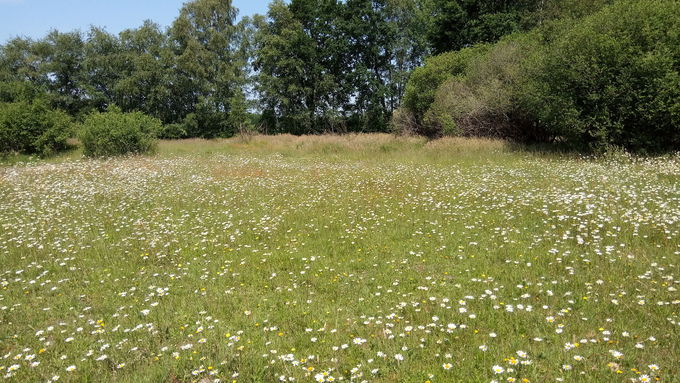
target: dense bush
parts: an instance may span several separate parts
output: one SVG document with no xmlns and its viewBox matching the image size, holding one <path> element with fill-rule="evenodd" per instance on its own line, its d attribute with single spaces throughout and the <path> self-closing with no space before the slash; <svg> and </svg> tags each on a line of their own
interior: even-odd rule
<svg viewBox="0 0 680 383">
<path fill-rule="evenodd" d="M 415 120 L 422 127 L 422 123 L 426 113 L 434 102 L 438 87 L 451 78 L 463 75 L 473 59 L 482 56 L 488 50 L 490 46 L 484 45 L 479 45 L 474 47 L 465 49 L 458 51 L 445 53 L 440 55 L 429 58 L 424 66 L 416 69 L 412 74 L 405 89 L 402 106 L 412 113 Z"/>
<path fill-rule="evenodd" d="M 516 137 L 518 134 L 513 126 L 513 115 L 515 111 L 514 95 L 513 90 L 518 82 L 521 74 L 521 66 L 527 51 L 534 48 L 535 43 L 533 35 L 521 34 L 507 38 L 496 44 L 482 55 L 473 58 L 463 74 L 446 80 L 437 90 L 434 101 L 424 116 L 423 123 L 430 130 L 450 135 L 504 137 Z"/>
<path fill-rule="evenodd" d="M 9 103 L 0 103 L 0 153 L 15 152 L 29 154 L 49 155 L 67 148 L 67 139 L 72 135 L 70 117 L 61 111 L 50 109 L 47 103 L 40 100 L 32 102 L 21 101 Z"/>
<path fill-rule="evenodd" d="M 514 125 L 515 105 L 514 89 L 522 76 L 522 65 L 528 51 L 533 50 L 539 45 L 540 35 L 536 33 L 512 35 L 493 45 L 484 45 L 438 56 L 427 62 L 426 66 L 415 71 L 407 89 L 402 108 L 395 115 L 393 123 L 398 131 L 416 133 L 433 137 L 448 135 L 517 137 L 519 133 Z"/>
<path fill-rule="evenodd" d="M 401 109 L 393 121 L 405 130 L 432 136 L 445 134 L 464 135 L 500 136 L 528 141 L 545 141 L 560 142 L 579 149 L 599 149 L 618 146 L 634 151 L 654 151 L 680 148 L 680 28 L 680 3 L 657 0 L 621 0 L 589 16 L 547 23 L 532 32 L 508 37 L 492 46 L 485 45 L 445 54 L 427 61 L 426 66 L 415 71 L 408 85 Z"/>
<path fill-rule="evenodd" d="M 520 91 L 521 106 L 534 121 L 556 139 L 577 147 L 589 147 L 597 149 L 613 145 L 637 151 L 680 149 L 680 1 L 639 0 L 619 2 L 583 19 L 536 55 L 528 69 L 527 81 Z"/>
<path fill-rule="evenodd" d="M 168 124 L 164 125 L 160 132 L 158 134 L 158 138 L 165 139 L 171 139 L 173 140 L 185 138 L 187 137 L 187 132 L 185 128 L 185 124 L 177 123 L 175 124 Z"/>
<path fill-rule="evenodd" d="M 31 101 L 39 98 L 43 100 L 47 100 L 50 98 L 36 86 L 28 81 L 4 81 L 0 80 L 0 102 L 7 103 L 22 101 Z"/>
<path fill-rule="evenodd" d="M 145 115 L 141 112 L 123 113 L 118 108 L 109 108 L 108 112 L 102 113 L 97 112 L 87 116 L 80 130 L 80 136 L 84 149 L 84 154 L 89 157 L 104 157 L 131 154 L 142 154 L 154 152 L 156 144 L 156 139 L 162 128 L 161 120 Z"/>
</svg>

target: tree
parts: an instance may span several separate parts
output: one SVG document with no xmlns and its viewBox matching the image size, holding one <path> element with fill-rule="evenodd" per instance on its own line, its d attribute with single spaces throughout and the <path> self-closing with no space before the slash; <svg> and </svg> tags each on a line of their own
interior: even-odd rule
<svg viewBox="0 0 680 383">
<path fill-rule="evenodd" d="M 352 107 L 358 130 L 384 130 L 387 120 L 386 115 L 390 112 L 387 100 L 391 98 L 391 88 L 388 83 L 392 62 L 392 42 L 395 38 L 397 26 L 389 22 L 385 2 L 372 0 L 349 0 L 346 6 L 344 23 L 350 43 L 350 48 L 353 53 L 351 65 L 351 77 L 354 100 Z"/>
<path fill-rule="evenodd" d="M 398 106 L 410 70 L 419 65 L 428 50 L 425 35 L 428 16 L 431 11 L 430 1 L 402 0 L 351 0 L 344 2 L 333 0 L 294 0 L 288 5 L 281 1 L 274 2 L 270 7 L 267 24 L 259 30 L 256 41 L 258 49 L 255 64 L 258 71 L 258 90 L 261 97 L 264 121 L 274 129 L 298 134 L 331 131 L 385 131 L 391 112 Z"/>
<path fill-rule="evenodd" d="M 139 111 L 160 119 L 166 123 L 172 123 L 179 122 L 184 115 L 184 103 L 180 101 L 184 92 L 174 92 L 173 69 L 175 58 L 168 42 L 168 37 L 161 29 L 159 25 L 147 20 L 140 28 L 124 30 L 120 35 L 120 51 L 118 59 L 121 75 L 115 84 L 113 101 L 125 112 Z"/>
<path fill-rule="evenodd" d="M 42 57 L 42 62 L 40 68 L 41 75 L 47 78 L 47 88 L 51 95 L 53 105 L 57 108 L 65 111 L 74 117 L 88 111 L 89 101 L 84 92 L 86 81 L 83 65 L 85 57 L 85 42 L 81 33 L 77 31 L 64 33 L 54 30 L 36 44 L 36 50 Z"/>
<path fill-rule="evenodd" d="M 232 135 L 235 127 L 229 125 L 228 116 L 231 109 L 230 101 L 234 94 L 245 86 L 248 59 L 242 55 L 242 28 L 234 24 L 237 13 L 230 0 L 195 0 L 185 4 L 170 31 L 170 37 L 175 56 L 175 91 L 181 94 L 184 102 L 183 112 L 186 116 L 190 135 L 209 137 Z"/>
<path fill-rule="evenodd" d="M 119 39 L 114 35 L 107 32 L 103 28 L 92 27 L 88 33 L 87 40 L 85 46 L 85 58 L 83 64 L 84 75 L 86 79 L 85 92 L 89 97 L 94 108 L 100 111 L 104 110 L 112 103 L 116 101 L 115 88 L 116 84 L 124 74 L 123 69 L 124 61 L 122 55 L 122 48 Z"/>
<path fill-rule="evenodd" d="M 533 24 L 526 21 L 531 19 L 530 14 L 544 7 L 546 0 L 502 0 L 498 1 L 478 0 L 435 0 L 433 20 L 429 35 L 429 40 L 436 54 L 457 50 L 482 42 L 495 42 L 503 36 L 517 31 L 529 29 Z"/>
<path fill-rule="evenodd" d="M 322 116 L 327 115 L 329 110 L 343 102 L 336 97 L 340 92 L 332 88 L 337 85 L 341 87 L 337 80 L 337 66 L 333 63 L 341 56 L 343 51 L 333 44 L 332 22 L 329 18 L 336 14 L 338 3 L 334 0 L 324 0 L 319 3 L 308 0 L 294 0 L 289 6 L 281 1 L 276 1 L 270 5 L 267 24 L 259 30 L 256 40 L 258 49 L 255 67 L 258 72 L 258 91 L 260 95 L 267 128 L 272 131 L 284 131 L 297 134 L 310 133 L 324 125 Z"/>
<path fill-rule="evenodd" d="M 431 50 L 427 37 L 434 10 L 434 0 L 388 0 L 387 5 L 387 16 L 390 22 L 395 26 L 395 30 L 392 42 L 393 61 L 390 73 L 390 83 L 392 87 L 390 103 L 390 110 L 395 110 L 403 97 L 408 80 L 412 71 L 419 67 L 423 64 L 425 57 L 429 56 Z"/>
<path fill-rule="evenodd" d="M 37 97 L 45 97 L 45 91 L 43 87 L 46 83 L 47 79 L 39 71 L 41 61 L 39 56 L 35 54 L 33 41 L 21 38 L 16 38 L 9 41 L 4 46 L 0 46 L 0 102 L 30 101 Z"/>
</svg>

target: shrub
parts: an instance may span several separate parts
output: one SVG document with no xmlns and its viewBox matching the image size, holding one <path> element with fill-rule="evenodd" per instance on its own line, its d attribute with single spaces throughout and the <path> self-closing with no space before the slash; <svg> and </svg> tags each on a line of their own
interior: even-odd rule
<svg viewBox="0 0 680 383">
<path fill-rule="evenodd" d="M 119 109 L 114 107 L 103 113 L 96 112 L 87 116 L 81 128 L 80 136 L 84 149 L 84 154 L 89 157 L 105 157 L 129 154 L 143 154 L 153 152 L 156 146 L 156 138 L 163 127 L 160 120 L 146 115 L 140 112 L 122 113 Z"/>
<path fill-rule="evenodd" d="M 415 121 L 416 133 L 432 136 L 447 134 L 458 135 L 499 136 L 527 141 L 550 141 L 581 149 L 599 150 L 613 146 L 637 152 L 675 150 L 680 146 L 680 23 L 680 2 L 656 0 L 622 0 L 604 7 L 608 0 L 587 0 L 597 5 L 598 11 L 580 18 L 578 12 L 564 11 L 566 18 L 546 23 L 532 32 L 510 36 L 491 46 L 474 47 L 441 55 L 428 60 L 425 66 L 415 71 L 408 84 L 398 121 Z M 566 9 L 580 10 L 579 1 L 569 1 Z M 402 118 L 412 115 L 412 120 Z"/>
<path fill-rule="evenodd" d="M 581 20 L 542 51 L 528 68 L 528 76 L 520 91 L 521 106 L 532 119 L 556 139 L 576 147 L 596 149 L 613 145 L 636 151 L 654 151 L 680 148 L 680 9 L 680 2 L 655 0 L 621 1 Z"/>
<path fill-rule="evenodd" d="M 167 124 L 163 126 L 161 130 L 158 134 L 158 138 L 165 139 L 181 139 L 187 137 L 187 132 L 184 124 L 180 123 L 173 124 Z"/>
<path fill-rule="evenodd" d="M 451 78 L 442 84 L 436 94 L 434 102 L 426 114 L 424 124 L 440 130 L 443 134 L 471 136 L 506 137 L 516 135 L 512 131 L 512 116 L 514 109 L 513 90 L 518 80 L 522 63 L 527 51 L 533 47 L 534 40 L 531 35 L 523 34 L 509 37 L 496 44 L 483 55 L 473 59 L 463 75 Z"/>
<path fill-rule="evenodd" d="M 400 107 L 393 112 L 390 124 L 391 132 L 398 135 L 413 135 L 418 134 L 418 125 L 412 112 L 406 108 Z"/>
<path fill-rule="evenodd" d="M 518 137 L 513 120 L 516 109 L 514 90 L 522 73 L 521 68 L 528 51 L 534 50 L 539 43 L 539 35 L 534 33 L 510 35 L 493 46 L 486 46 L 473 54 L 466 54 L 464 66 L 460 66 L 457 75 L 450 76 L 439 85 L 431 99 L 420 98 L 424 105 L 416 108 L 426 107 L 424 114 L 417 121 L 417 132 L 429 136 L 454 135 L 498 137 Z M 407 109 L 411 104 L 406 103 Z"/>
<path fill-rule="evenodd" d="M 429 58 L 424 66 L 416 69 L 412 74 L 406 87 L 403 100 L 403 107 L 410 111 L 418 124 L 422 124 L 425 114 L 433 103 L 439 86 L 449 79 L 464 74 L 472 60 L 482 55 L 489 49 L 490 45 L 479 45 L 454 52 L 450 52 Z"/>
<path fill-rule="evenodd" d="M 46 102 L 37 100 L 31 103 L 24 101 L 9 103 L 0 103 L 0 152 L 4 153 L 13 152 L 28 154 L 36 154 L 44 156 L 50 155 L 67 148 L 67 140 L 72 134 L 70 117 L 62 111 L 50 109 Z"/>
<path fill-rule="evenodd" d="M 47 99 L 48 96 L 33 84 L 27 81 L 14 81 L 10 80 L 6 81 L 0 80 L 0 102 L 7 103 L 22 101 L 31 101 L 39 98 L 43 99 Z"/>
</svg>

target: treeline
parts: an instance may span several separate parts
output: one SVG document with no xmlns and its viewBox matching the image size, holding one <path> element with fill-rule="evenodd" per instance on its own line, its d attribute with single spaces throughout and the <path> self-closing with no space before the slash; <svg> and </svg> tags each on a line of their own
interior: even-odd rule
<svg viewBox="0 0 680 383">
<path fill-rule="evenodd" d="M 41 40 L 15 38 L 0 48 L 0 101 L 8 102 L 43 97 L 53 106 L 78 119 L 94 111 L 104 111 L 111 104 L 125 112 L 138 111 L 160 119 L 166 127 L 162 133 L 166 137 L 211 137 L 232 135 L 242 124 L 256 124 L 267 132 L 304 133 L 358 131 L 386 131 L 393 111 L 399 106 L 409 75 L 431 52 L 484 41 L 494 41 L 506 34 L 531 25 L 528 15 L 546 1 L 533 0 L 497 2 L 469 1 L 436 0 L 313 0 L 273 1 L 266 16 L 257 16 L 236 22 L 237 12 L 229 0 L 195 0 L 185 4 L 178 17 L 166 31 L 151 21 L 136 29 L 129 29 L 115 36 L 96 26 L 85 33 L 53 31 Z"/>
<path fill-rule="evenodd" d="M 192 136 L 212 137 L 232 134 L 235 122 L 232 117 L 247 110 L 245 91 L 249 75 L 248 63 L 251 56 L 253 22 L 248 17 L 235 24 L 236 11 L 228 1 L 207 0 L 187 3 L 171 27 L 166 30 L 149 21 L 137 29 L 126 30 L 117 35 L 113 35 L 100 28 L 92 28 L 88 33 L 51 31 L 45 38 L 35 41 L 18 37 L 6 43 L 0 52 L 0 101 L 28 100 L 42 98 L 55 108 L 62 110 L 78 120 L 94 111 L 103 111 L 113 104 L 126 112 L 139 111 L 159 119 L 167 126 L 164 135 L 169 137 Z"/>
<path fill-rule="evenodd" d="M 526 141 L 568 142 L 578 146 L 621 145 L 632 149 L 677 146 L 678 108 L 678 34 L 678 5 L 677 1 L 635 0 L 309 0 L 273 1 L 267 15 L 240 19 L 230 0 L 194 0 L 186 3 L 171 26 L 164 29 L 150 21 L 115 35 L 95 26 L 85 33 L 53 31 L 40 40 L 16 38 L 0 46 L 0 151 L 49 153 L 65 147 L 65 138 L 92 122 L 99 137 L 108 112 L 120 135 L 125 136 L 120 121 L 141 120 L 142 114 L 154 118 L 152 133 L 164 138 L 227 137 L 244 130 L 296 134 L 395 130 L 437 137 L 444 134 L 498 136 Z"/>
</svg>

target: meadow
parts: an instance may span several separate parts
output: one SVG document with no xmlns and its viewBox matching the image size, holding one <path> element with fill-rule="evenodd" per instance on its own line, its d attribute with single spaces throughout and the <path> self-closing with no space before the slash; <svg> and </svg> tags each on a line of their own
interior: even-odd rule
<svg viewBox="0 0 680 383">
<path fill-rule="evenodd" d="M 76 151 L 47 161 L 19 157 L 0 165 L 0 377 L 9 382 L 507 382 L 680 382 L 680 155 L 647 158 L 616 155 L 600 158 L 525 150 L 494 140 L 397 138 L 387 135 L 301 137 L 286 136 L 162 142 L 156 155 L 87 161 Z"/>
</svg>

